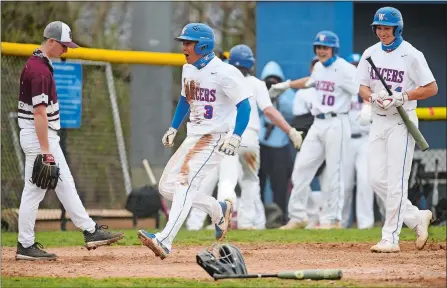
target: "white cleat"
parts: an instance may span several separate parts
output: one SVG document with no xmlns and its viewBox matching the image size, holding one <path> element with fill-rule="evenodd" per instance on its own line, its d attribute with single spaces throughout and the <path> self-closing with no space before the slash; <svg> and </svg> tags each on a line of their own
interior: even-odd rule
<svg viewBox="0 0 447 288">
<path fill-rule="evenodd" d="M 342 229 L 343 227 L 341 225 L 339 221 L 333 221 L 329 223 L 325 223 L 321 224 L 320 222 L 320 225 L 315 228 L 317 229 L 325 230 L 334 229 Z"/>
<path fill-rule="evenodd" d="M 282 230 L 286 230 L 297 229 L 304 228 L 308 225 L 308 221 L 290 220 L 289 221 L 286 225 L 280 227 L 279 229 Z"/>
<path fill-rule="evenodd" d="M 400 249 L 399 244 L 394 244 L 386 240 L 383 240 L 383 238 L 380 242 L 370 248 L 371 252 L 382 253 L 393 253 L 400 252 Z"/>
<path fill-rule="evenodd" d="M 431 211 L 429 210 L 423 210 L 419 212 L 421 214 L 419 223 L 414 229 L 416 233 L 416 239 L 415 243 L 418 250 L 422 250 L 424 247 L 428 239 L 428 228 L 430 224 L 433 220 L 433 216 Z"/>
<path fill-rule="evenodd" d="M 309 220 L 307 225 L 304 229 L 312 230 L 313 229 L 317 229 L 319 226 L 319 220 L 311 219 L 313 220 Z"/>
</svg>

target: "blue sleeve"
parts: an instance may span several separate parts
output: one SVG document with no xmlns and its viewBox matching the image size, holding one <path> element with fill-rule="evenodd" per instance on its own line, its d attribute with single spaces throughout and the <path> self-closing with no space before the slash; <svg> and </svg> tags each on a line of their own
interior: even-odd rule
<svg viewBox="0 0 447 288">
<path fill-rule="evenodd" d="M 248 98 L 246 98 L 240 102 L 236 105 L 237 109 L 236 123 L 235 126 L 233 133 L 241 137 L 246 128 L 248 124 L 250 116 L 251 108 Z"/>
<path fill-rule="evenodd" d="M 180 100 L 178 102 L 171 125 L 172 128 L 178 129 L 184 120 L 188 113 L 190 108 L 190 106 L 186 99 L 186 97 L 180 96 Z"/>
</svg>

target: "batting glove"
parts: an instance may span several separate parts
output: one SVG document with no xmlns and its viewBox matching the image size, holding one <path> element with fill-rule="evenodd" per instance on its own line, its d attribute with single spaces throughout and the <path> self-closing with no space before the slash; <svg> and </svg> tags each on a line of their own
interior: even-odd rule
<svg viewBox="0 0 447 288">
<path fill-rule="evenodd" d="M 290 88 L 290 80 L 287 80 L 287 81 L 275 84 L 272 85 L 269 90 L 269 94 L 272 99 L 273 99 L 280 95 L 281 93 Z"/>
<path fill-rule="evenodd" d="M 303 132 L 302 131 L 298 131 L 294 128 L 291 128 L 288 134 L 289 137 L 293 144 L 293 146 L 297 149 L 299 149 L 301 146 L 303 141 L 303 137 L 302 136 Z"/>
<path fill-rule="evenodd" d="M 391 96 L 389 96 L 388 92 L 384 89 L 375 94 L 376 93 L 371 94 L 370 99 L 372 100 L 371 103 L 372 103 L 379 107 L 380 109 L 385 110 L 386 110 L 394 105 L 394 98 Z"/>
<path fill-rule="evenodd" d="M 399 93 L 401 92 L 398 92 L 394 94 L 391 96 L 395 99 L 394 104 L 395 107 L 399 107 L 403 105 L 404 103 L 408 101 L 408 94 L 405 92 Z"/>
<path fill-rule="evenodd" d="M 225 154 L 230 156 L 234 156 L 236 154 L 241 142 L 241 137 L 237 135 L 232 135 L 232 137 L 224 141 L 224 143 L 219 147 L 219 151 L 224 153 Z"/>
<path fill-rule="evenodd" d="M 174 139 L 176 135 L 177 131 L 177 129 L 170 127 L 164 135 L 162 139 L 162 142 L 165 147 L 173 147 L 174 143 Z"/>
<path fill-rule="evenodd" d="M 358 123 L 362 126 L 365 126 L 371 123 L 372 121 L 372 108 L 371 104 L 370 104 L 365 101 L 366 102 L 363 102 L 362 108 L 358 115 L 357 114 L 357 119 Z"/>
</svg>

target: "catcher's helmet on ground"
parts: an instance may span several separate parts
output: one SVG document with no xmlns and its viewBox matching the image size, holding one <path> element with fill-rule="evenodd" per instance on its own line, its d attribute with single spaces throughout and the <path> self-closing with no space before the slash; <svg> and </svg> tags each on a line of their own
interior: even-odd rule
<svg viewBox="0 0 447 288">
<path fill-rule="evenodd" d="M 333 48 L 333 53 L 336 54 L 338 53 L 339 43 L 339 39 L 337 35 L 334 32 L 330 31 L 321 31 L 316 35 L 314 43 L 313 41 L 314 50 L 315 52 L 315 46 L 324 46 Z"/>
<path fill-rule="evenodd" d="M 346 61 L 354 65 L 357 65 L 361 58 L 361 55 L 357 53 L 354 53 L 352 54 L 347 57 L 346 56 Z"/>
<path fill-rule="evenodd" d="M 213 30 L 207 25 L 202 23 L 190 23 L 185 26 L 182 30 L 181 35 L 175 38 L 175 40 L 180 41 L 190 41 L 197 42 L 194 48 L 195 53 L 199 55 L 205 55 L 213 51 L 215 44 L 215 38 Z"/>
<path fill-rule="evenodd" d="M 252 68 L 255 63 L 255 59 L 252 51 L 249 46 L 242 44 L 234 46 L 230 51 L 229 61 L 229 65 L 230 64 L 237 67 L 242 67 L 251 70 Z"/>
<path fill-rule="evenodd" d="M 205 250 L 200 252 L 196 256 L 196 260 L 199 266 L 201 266 L 210 276 L 214 278 L 214 275 L 244 275 L 248 274 L 244 259 L 242 254 L 240 250 L 236 246 L 229 244 L 215 244 Z"/>
<path fill-rule="evenodd" d="M 403 31 L 403 25 L 404 27 L 403 18 L 401 13 L 398 9 L 391 7 L 383 7 L 378 9 L 374 16 L 374 20 L 371 24 L 373 33 L 377 36 L 376 31 L 376 26 L 380 25 L 383 26 L 391 26 L 395 27 L 394 30 L 394 36 L 397 38 L 401 36 Z"/>
</svg>

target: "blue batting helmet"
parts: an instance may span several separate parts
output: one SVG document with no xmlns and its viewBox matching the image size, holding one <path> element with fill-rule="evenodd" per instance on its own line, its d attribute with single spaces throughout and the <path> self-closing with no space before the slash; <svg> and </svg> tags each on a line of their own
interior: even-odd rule
<svg viewBox="0 0 447 288">
<path fill-rule="evenodd" d="M 379 9 L 375 14 L 373 23 L 371 24 L 374 35 L 376 35 L 376 26 L 380 25 L 383 26 L 391 26 L 395 27 L 394 30 L 394 36 L 397 38 L 401 36 L 403 31 L 403 25 L 404 27 L 403 18 L 401 13 L 398 9 L 391 7 L 383 7 Z"/>
<path fill-rule="evenodd" d="M 316 35 L 314 43 L 313 41 L 313 46 L 324 46 L 333 48 L 334 54 L 338 54 L 339 43 L 339 39 L 337 35 L 334 32 L 330 31 L 321 31 Z"/>
<path fill-rule="evenodd" d="M 192 41 L 197 42 L 194 48 L 195 53 L 199 55 L 205 55 L 213 51 L 215 44 L 214 32 L 208 25 L 201 23 L 190 23 L 185 26 L 182 30 L 181 35 L 175 38 L 175 40 L 180 41 Z"/>
<path fill-rule="evenodd" d="M 359 62 L 361 58 L 361 55 L 357 53 L 353 53 L 355 54 L 352 54 L 347 57 L 346 56 L 346 61 L 352 64 L 355 64 Z"/>
<path fill-rule="evenodd" d="M 249 70 L 252 69 L 252 68 L 255 63 L 255 59 L 252 50 L 246 45 L 242 44 L 234 46 L 230 51 L 229 61 L 229 65 L 230 64 L 234 66 L 241 67 L 245 68 Z"/>
</svg>

